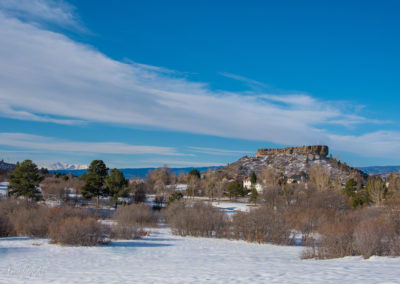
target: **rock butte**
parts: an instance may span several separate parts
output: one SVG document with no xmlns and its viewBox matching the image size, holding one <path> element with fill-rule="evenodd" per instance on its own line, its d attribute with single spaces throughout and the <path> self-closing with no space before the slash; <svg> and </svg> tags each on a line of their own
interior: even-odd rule
<svg viewBox="0 0 400 284">
<path fill-rule="evenodd" d="M 328 155 L 329 151 L 329 150 L 328 146 L 324 145 L 309 145 L 311 146 L 294 147 L 278 148 L 274 148 L 258 149 L 257 152 L 257 157 L 282 154 L 293 154 L 310 155 L 308 154 L 314 155 L 318 155 L 322 158 L 324 158 Z"/>
</svg>

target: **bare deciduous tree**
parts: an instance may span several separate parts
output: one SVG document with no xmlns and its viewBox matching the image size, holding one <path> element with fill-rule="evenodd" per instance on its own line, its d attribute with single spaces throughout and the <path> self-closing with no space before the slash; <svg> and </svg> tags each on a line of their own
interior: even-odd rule
<svg viewBox="0 0 400 284">
<path fill-rule="evenodd" d="M 331 189 L 332 185 L 329 170 L 324 167 L 318 164 L 313 164 L 309 169 L 309 173 L 310 183 L 314 184 L 315 185 L 317 189 L 322 191 Z"/>
<path fill-rule="evenodd" d="M 386 190 L 384 181 L 380 178 L 369 178 L 366 185 L 366 189 L 370 200 L 376 205 L 379 206 L 382 204 Z"/>
<path fill-rule="evenodd" d="M 282 184 L 282 180 L 283 176 L 281 172 L 280 172 L 274 168 L 268 166 L 264 168 L 261 173 L 261 179 L 265 186 L 268 187 L 274 187 Z"/>
</svg>

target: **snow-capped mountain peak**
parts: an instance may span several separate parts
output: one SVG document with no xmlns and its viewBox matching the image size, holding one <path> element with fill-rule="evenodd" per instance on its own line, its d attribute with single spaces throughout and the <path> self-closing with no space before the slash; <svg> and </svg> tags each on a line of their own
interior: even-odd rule
<svg viewBox="0 0 400 284">
<path fill-rule="evenodd" d="M 88 165 L 74 164 L 70 164 L 59 162 L 57 162 L 52 164 L 44 166 L 43 167 L 48 169 L 49 170 L 78 170 L 87 169 L 88 167 Z"/>
</svg>

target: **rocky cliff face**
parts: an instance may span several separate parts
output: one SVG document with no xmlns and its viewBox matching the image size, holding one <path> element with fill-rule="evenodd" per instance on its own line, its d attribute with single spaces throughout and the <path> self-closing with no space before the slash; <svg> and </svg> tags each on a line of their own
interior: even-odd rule
<svg viewBox="0 0 400 284">
<path fill-rule="evenodd" d="M 310 145 L 312 146 L 293 147 L 281 148 L 259 149 L 258 150 L 256 156 L 259 157 L 272 155 L 285 154 L 289 154 L 310 155 L 315 155 L 319 156 L 323 158 L 327 157 L 329 150 L 328 146 L 324 145 Z"/>
</svg>

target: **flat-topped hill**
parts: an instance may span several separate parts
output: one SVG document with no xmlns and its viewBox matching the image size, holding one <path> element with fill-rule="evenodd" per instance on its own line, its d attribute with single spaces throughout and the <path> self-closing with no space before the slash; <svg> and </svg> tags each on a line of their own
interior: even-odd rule
<svg viewBox="0 0 400 284">
<path fill-rule="evenodd" d="M 223 173 L 230 178 L 240 178 L 249 177 L 254 172 L 259 175 L 264 168 L 273 168 L 287 177 L 303 176 L 304 174 L 308 174 L 309 170 L 313 165 L 317 165 L 321 166 L 327 170 L 333 179 L 338 179 L 344 183 L 350 176 L 359 175 L 365 178 L 366 174 L 359 170 L 351 167 L 344 163 L 332 157 L 327 157 L 329 152 L 328 146 L 322 145 L 311 145 L 313 146 L 291 147 L 276 149 L 259 149 L 256 156 L 251 157 L 245 156 L 237 161 L 217 170 L 218 171 Z"/>
</svg>

